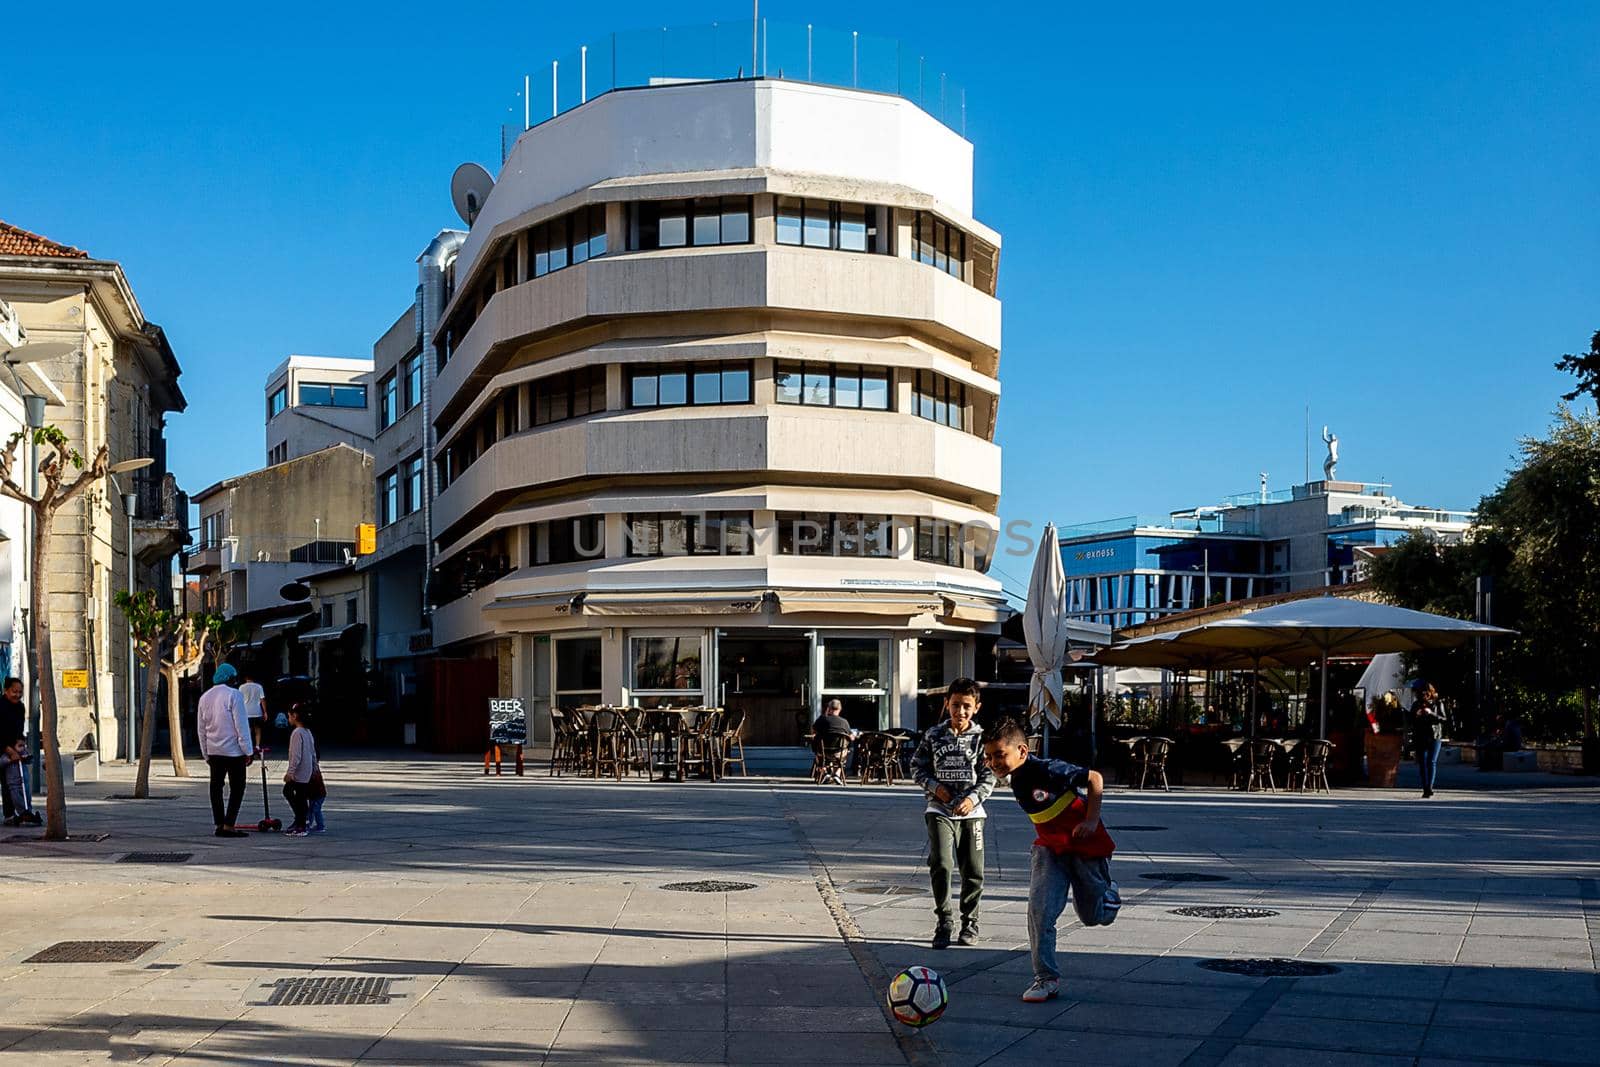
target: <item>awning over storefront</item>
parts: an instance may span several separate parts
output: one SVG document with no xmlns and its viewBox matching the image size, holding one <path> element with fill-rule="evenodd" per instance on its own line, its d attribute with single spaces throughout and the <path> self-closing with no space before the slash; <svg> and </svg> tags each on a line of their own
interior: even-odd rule
<svg viewBox="0 0 1600 1067">
<path fill-rule="evenodd" d="M 1013 611 L 1005 600 L 990 600 L 977 597 L 948 594 L 943 594 L 942 599 L 944 606 L 944 616 L 953 621 L 984 624 L 1003 623 L 1012 615 Z"/>
<path fill-rule="evenodd" d="M 342 638 L 353 635 L 364 629 L 365 623 L 353 623 L 345 625 L 324 627 L 307 632 L 301 635 L 301 641 L 317 641 Z"/>
<path fill-rule="evenodd" d="M 926 613 L 938 615 L 944 611 L 944 602 L 938 595 L 913 592 L 864 592 L 852 590 L 781 591 L 779 598 L 782 612 L 786 614 L 811 613 L 848 613 L 907 617 Z"/>
<path fill-rule="evenodd" d="M 262 641 L 297 629 L 307 624 L 315 617 L 311 612 L 301 616 L 278 619 L 260 624 L 258 628 L 262 633 Z"/>
<path fill-rule="evenodd" d="M 571 614 L 575 596 L 570 593 L 548 593 L 498 597 L 484 608 L 485 612 L 512 613 L 534 618 L 546 618 Z"/>
<path fill-rule="evenodd" d="M 601 616 L 674 615 L 727 615 L 750 614 L 763 610 L 769 595 L 761 590 L 736 590 L 731 592 L 691 594 L 676 592 L 590 593 L 582 595 L 579 604 L 582 614 Z"/>
</svg>

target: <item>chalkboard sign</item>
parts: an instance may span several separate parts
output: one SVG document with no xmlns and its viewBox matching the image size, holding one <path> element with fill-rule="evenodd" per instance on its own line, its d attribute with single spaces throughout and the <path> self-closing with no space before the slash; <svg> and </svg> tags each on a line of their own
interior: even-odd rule
<svg viewBox="0 0 1600 1067">
<path fill-rule="evenodd" d="M 489 700 L 490 743 L 497 745 L 526 745 L 527 737 L 526 711 L 520 698 L 493 698 Z"/>
</svg>

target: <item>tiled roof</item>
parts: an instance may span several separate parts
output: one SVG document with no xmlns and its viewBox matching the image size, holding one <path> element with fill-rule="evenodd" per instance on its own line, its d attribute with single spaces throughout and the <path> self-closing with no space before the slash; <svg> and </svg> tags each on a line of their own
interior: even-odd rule
<svg viewBox="0 0 1600 1067">
<path fill-rule="evenodd" d="M 89 258 L 88 252 L 56 242 L 42 236 L 9 224 L 0 219 L 0 255 L 10 255 L 67 258 Z"/>
</svg>

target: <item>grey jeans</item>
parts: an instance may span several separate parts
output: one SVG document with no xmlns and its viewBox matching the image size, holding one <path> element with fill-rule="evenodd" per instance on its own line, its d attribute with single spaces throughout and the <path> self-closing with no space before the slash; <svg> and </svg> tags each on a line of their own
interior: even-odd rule
<svg viewBox="0 0 1600 1067">
<path fill-rule="evenodd" d="M 959 905 L 963 922 L 976 920 L 983 886 L 985 861 L 983 839 L 984 819 L 954 819 L 930 812 L 925 814 L 930 844 L 928 858 L 937 924 L 942 927 L 953 927 L 954 913 L 950 901 L 952 876 L 959 870 L 960 876 Z"/>
<path fill-rule="evenodd" d="M 1070 895 L 1077 915 L 1085 926 L 1110 925 L 1116 918 L 1121 902 L 1117 885 L 1111 878 L 1107 859 L 1080 857 L 1071 853 L 1057 854 L 1037 843 L 1032 850 L 1027 920 L 1034 973 L 1037 979 L 1060 979 L 1056 953 L 1057 934 L 1056 925 Z"/>
</svg>

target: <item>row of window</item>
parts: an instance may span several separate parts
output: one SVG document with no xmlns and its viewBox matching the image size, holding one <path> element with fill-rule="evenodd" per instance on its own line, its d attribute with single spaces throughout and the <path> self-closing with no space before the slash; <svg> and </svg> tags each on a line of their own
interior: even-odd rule
<svg viewBox="0 0 1600 1067">
<path fill-rule="evenodd" d="M 986 570 L 995 534 L 989 528 L 932 518 L 900 519 L 887 515 L 796 512 L 782 512 L 777 515 L 778 554 L 893 559 L 900 529 L 911 532 L 914 559 L 961 568 Z M 751 511 L 629 513 L 625 517 L 624 534 L 626 555 L 635 558 L 726 555 L 747 556 L 754 554 L 754 519 Z M 575 563 L 605 557 L 604 517 L 597 514 L 541 521 L 525 526 L 526 566 L 535 567 Z M 504 568 L 492 567 L 497 576 L 512 571 L 509 543 L 501 531 L 456 558 L 506 559 Z M 474 566 L 457 561 L 457 571 L 471 574 Z"/>
<path fill-rule="evenodd" d="M 267 460 L 267 465 L 271 466 L 286 462 L 288 457 L 288 441 L 283 441 L 269 449 Z"/>
<path fill-rule="evenodd" d="M 628 248 L 632 251 L 682 247 L 745 244 L 751 241 L 752 198 L 748 196 L 721 196 L 692 199 L 635 202 L 629 205 Z"/>
<path fill-rule="evenodd" d="M 926 370 L 918 372 L 913 387 L 913 413 L 922 418 L 965 431 L 972 431 L 972 417 L 967 405 L 966 386 L 942 375 Z"/>
<path fill-rule="evenodd" d="M 341 408 L 365 408 L 367 404 L 365 384 L 313 383 L 300 383 L 297 390 L 297 403 L 302 406 L 336 407 Z"/>
<path fill-rule="evenodd" d="M 438 354 L 441 370 L 490 298 L 502 289 L 607 254 L 606 204 L 593 204 L 539 224 L 528 230 L 528 262 L 525 275 L 517 270 L 516 238 L 504 239 L 497 269 L 486 270 L 473 299 L 467 300 L 445 330 Z M 753 240 L 753 197 L 746 194 L 682 199 L 637 201 L 627 204 L 627 251 L 748 244 Z M 891 208 L 859 203 L 781 196 L 775 199 L 775 238 L 778 244 L 874 254 L 894 255 Z M 965 278 L 968 253 L 966 233 L 931 213 L 918 211 L 913 222 L 915 259 L 959 278 Z"/>
<path fill-rule="evenodd" d="M 426 487 L 424 483 L 425 469 L 423 456 L 419 452 L 377 478 L 377 521 L 380 526 L 388 525 L 407 515 L 414 513 L 424 507 Z"/>
<path fill-rule="evenodd" d="M 378 387 L 379 409 L 379 431 L 391 425 L 402 415 L 421 403 L 422 398 L 424 366 L 421 352 L 407 357 L 392 371 L 379 380 Z"/>
<path fill-rule="evenodd" d="M 776 240 L 778 244 L 880 254 L 893 254 L 889 228 L 880 224 L 880 208 L 864 204 L 779 196 L 776 201 Z"/>
<path fill-rule="evenodd" d="M 775 396 L 778 403 L 853 408 L 888 411 L 892 408 L 891 372 L 886 368 L 870 368 L 827 365 L 778 364 L 775 370 Z"/>
<path fill-rule="evenodd" d="M 636 408 L 746 404 L 752 402 L 752 363 L 702 363 L 634 368 L 628 372 L 629 407 Z"/>
</svg>

